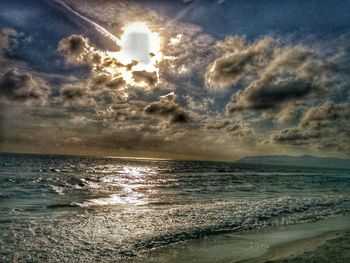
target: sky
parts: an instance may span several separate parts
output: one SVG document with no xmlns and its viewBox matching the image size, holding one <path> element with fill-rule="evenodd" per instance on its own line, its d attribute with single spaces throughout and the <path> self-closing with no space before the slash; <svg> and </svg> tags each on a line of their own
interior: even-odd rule
<svg viewBox="0 0 350 263">
<path fill-rule="evenodd" d="M 1 0 L 0 7 L 0 151 L 57 154 L 66 154 L 231 161 L 247 156 L 280 154 L 349 157 L 350 152 L 350 2 L 345 0 L 332 1 L 270 0 L 176 0 L 172 1 L 136 0 L 126 1 L 96 0 Z"/>
</svg>

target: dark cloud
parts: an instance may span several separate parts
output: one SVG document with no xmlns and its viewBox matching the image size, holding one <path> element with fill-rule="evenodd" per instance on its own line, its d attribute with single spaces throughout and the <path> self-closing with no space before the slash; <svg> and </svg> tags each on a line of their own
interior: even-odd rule
<svg viewBox="0 0 350 263">
<path fill-rule="evenodd" d="M 69 107 L 74 106 L 90 107 L 95 110 L 100 110 L 115 104 L 123 103 L 128 100 L 127 93 L 121 88 L 122 82 L 118 79 L 112 79 L 106 75 L 105 77 L 91 78 L 85 81 L 75 83 L 66 85 L 61 88 L 59 100 L 57 102 Z"/>
<path fill-rule="evenodd" d="M 220 55 L 209 67 L 205 75 L 207 87 L 212 90 L 219 89 L 224 89 L 237 84 L 246 85 L 245 87 L 233 95 L 233 100 L 227 106 L 228 112 L 247 110 L 259 110 L 280 109 L 281 105 L 292 102 L 298 102 L 308 99 L 317 99 L 331 92 L 337 91 L 343 84 L 344 75 L 342 71 L 336 63 L 330 58 L 323 58 L 310 48 L 300 45 L 290 46 L 270 37 L 259 40 L 250 44 L 243 38 L 239 37 L 229 37 L 217 44 Z"/>
<path fill-rule="evenodd" d="M 319 131 L 308 131 L 297 128 L 288 128 L 273 134 L 271 138 L 273 142 L 283 143 L 295 145 L 307 145 L 311 139 L 318 139 L 322 136 L 321 135 Z"/>
<path fill-rule="evenodd" d="M 112 66 L 121 67 L 125 66 L 119 62 L 113 57 L 108 56 L 105 52 L 98 49 L 91 43 L 89 39 L 81 35 L 77 35 L 73 34 L 68 37 L 63 39 L 59 42 L 57 50 L 62 53 L 67 61 L 72 64 L 81 64 L 85 65 L 94 66 L 96 71 L 103 71 L 103 68 Z"/>
<path fill-rule="evenodd" d="M 325 149 L 331 152 L 341 152 L 350 153 L 350 103 L 341 103 L 337 104 L 328 100 L 322 105 L 318 107 L 311 107 L 304 115 L 301 119 L 299 124 L 297 127 L 285 129 L 284 130 L 273 133 L 270 140 L 273 143 L 305 146 L 318 149 Z"/>
<path fill-rule="evenodd" d="M 231 112 L 249 109 L 260 110 L 279 108 L 283 103 L 291 101 L 300 101 L 307 98 L 308 99 L 318 98 L 325 95 L 331 91 L 336 91 L 338 87 L 336 78 L 337 74 L 336 69 L 326 61 L 322 61 L 315 58 L 314 53 L 303 47 L 299 46 L 278 51 L 271 62 L 259 72 L 259 78 L 250 83 L 246 88 L 237 92 L 235 97 L 235 101 L 228 105 L 228 111 Z"/>
<path fill-rule="evenodd" d="M 111 75 L 101 73 L 103 74 L 97 74 L 97 76 L 93 77 L 90 78 L 89 83 L 90 88 L 93 90 L 102 89 L 100 88 L 106 87 L 113 90 L 118 90 L 122 88 L 126 84 L 122 77 L 119 76 L 113 77 Z"/>
<path fill-rule="evenodd" d="M 172 92 L 168 94 L 160 97 L 159 101 L 153 102 L 147 106 L 145 107 L 144 112 L 148 115 L 154 115 L 159 116 L 163 118 L 166 118 L 171 123 L 187 123 L 192 121 L 193 120 L 189 113 L 190 112 L 185 111 L 176 101 L 176 95 Z"/>
<path fill-rule="evenodd" d="M 61 93 L 61 97 L 62 95 L 63 100 L 74 100 L 83 98 L 86 94 L 86 90 L 83 88 L 75 86 L 67 86 L 63 88 L 62 87 Z"/>
<path fill-rule="evenodd" d="M 331 101 L 326 101 L 322 106 L 318 107 L 312 107 L 308 110 L 300 121 L 300 125 L 303 127 L 309 127 L 316 128 L 327 125 L 333 122 L 350 120 L 350 103 L 345 103 L 337 104 Z"/>
<path fill-rule="evenodd" d="M 72 84 L 67 84 L 60 89 L 60 94 L 59 98 L 55 101 L 57 105 L 62 105 L 66 107 L 79 108 L 90 107 L 91 109 L 95 109 L 97 105 L 93 97 L 93 93 L 90 89 L 90 87 L 86 84 L 88 83 L 76 83 Z"/>
<path fill-rule="evenodd" d="M 99 61 L 99 57 L 97 53 L 96 54 L 92 53 L 93 49 L 90 45 L 89 40 L 81 35 L 76 35 L 74 34 L 70 36 L 61 40 L 59 43 L 58 47 L 58 51 L 62 52 L 67 60 L 71 63 L 75 64 L 78 63 L 89 63 L 94 60 Z"/>
<path fill-rule="evenodd" d="M 221 55 L 221 56 L 214 61 L 209 67 L 205 77 L 208 88 L 213 89 L 223 89 L 235 84 L 243 78 L 266 66 L 268 62 L 272 59 L 274 49 L 275 40 L 271 38 L 265 38 L 250 45 L 246 43 L 245 39 L 241 37 L 227 37 L 224 41 L 218 42 L 217 46 Z"/>
<path fill-rule="evenodd" d="M 7 70 L 1 77 L 0 80 L 0 94 L 2 102 L 8 101 L 9 102 L 33 102 L 42 103 L 46 101 L 49 94 L 49 90 L 45 83 L 41 78 L 35 77 L 28 73 L 21 73 L 15 68 Z"/>
</svg>

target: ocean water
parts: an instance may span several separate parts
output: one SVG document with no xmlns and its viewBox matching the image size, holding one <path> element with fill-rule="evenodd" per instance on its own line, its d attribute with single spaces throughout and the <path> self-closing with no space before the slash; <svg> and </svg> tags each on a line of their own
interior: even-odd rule
<svg viewBox="0 0 350 263">
<path fill-rule="evenodd" d="M 0 154 L 0 262 L 124 262 L 150 258 L 157 250 L 166 248 L 176 244 L 190 244 L 194 240 L 201 240 L 215 236 L 270 229 L 290 225 L 303 225 L 309 223 L 347 215 L 350 210 L 350 170 L 345 170 L 223 163 L 142 159 L 82 157 L 8 154 Z"/>
</svg>

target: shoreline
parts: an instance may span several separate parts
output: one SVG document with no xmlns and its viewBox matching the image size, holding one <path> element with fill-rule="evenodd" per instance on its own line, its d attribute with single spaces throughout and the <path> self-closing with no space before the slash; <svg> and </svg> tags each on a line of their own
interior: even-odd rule
<svg viewBox="0 0 350 263">
<path fill-rule="evenodd" d="M 311 223 L 291 225 L 269 228 L 271 229 L 261 229 L 254 231 L 237 232 L 208 237 L 197 240 L 192 240 L 171 245 L 171 246 L 154 250 L 135 261 L 138 262 L 171 262 L 177 263 L 184 262 L 200 262 L 204 263 L 208 262 L 235 263 L 278 262 L 289 262 L 289 260 L 307 253 L 313 253 L 320 254 L 316 251 L 334 240 L 336 240 L 348 234 L 350 241 L 350 214 L 334 217 Z M 311 262 L 309 261 L 297 260 L 291 262 Z"/>
</svg>

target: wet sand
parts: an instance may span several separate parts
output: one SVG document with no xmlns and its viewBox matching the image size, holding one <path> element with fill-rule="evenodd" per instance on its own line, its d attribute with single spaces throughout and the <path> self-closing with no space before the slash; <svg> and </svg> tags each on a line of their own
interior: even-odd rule
<svg viewBox="0 0 350 263">
<path fill-rule="evenodd" d="M 280 244 L 270 247 L 266 253 L 259 257 L 240 261 L 237 263 L 253 263 L 274 262 L 279 262 L 285 260 L 292 259 L 307 252 L 315 251 L 324 245 L 331 240 L 336 239 L 344 235 L 347 232 L 339 232 L 329 231 L 331 232 L 322 233 L 321 235 L 314 237 L 298 240 L 293 241 Z"/>
<path fill-rule="evenodd" d="M 333 233 L 337 236 L 327 240 L 321 245 L 316 247 L 312 250 L 306 251 L 296 256 L 293 256 L 273 261 L 271 262 L 278 263 L 298 263 L 302 262 L 313 263 L 311 262 L 320 263 L 328 263 L 330 262 L 335 263 L 339 263 L 350 262 L 350 231 L 344 231 L 346 232 L 341 232 Z"/>
</svg>

